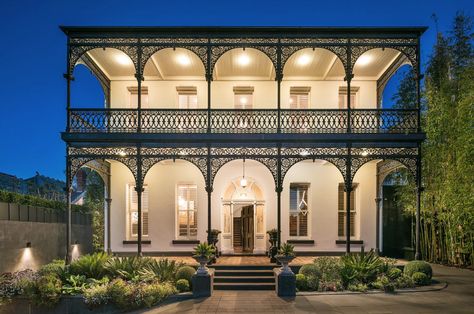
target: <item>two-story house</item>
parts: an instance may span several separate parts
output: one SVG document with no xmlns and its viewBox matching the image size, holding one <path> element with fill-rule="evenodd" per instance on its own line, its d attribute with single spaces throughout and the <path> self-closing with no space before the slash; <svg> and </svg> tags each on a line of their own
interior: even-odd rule
<svg viewBox="0 0 474 314">
<path fill-rule="evenodd" d="M 407 167 L 416 180 L 420 192 L 420 144 L 424 137 L 420 124 L 420 109 L 381 109 L 381 98 L 386 83 L 400 66 L 410 63 L 416 75 L 418 100 L 420 91 L 420 38 L 423 28 L 201 27 L 60 27 L 67 36 L 67 127 L 62 136 L 67 145 L 67 184 L 69 188 L 77 170 L 86 165 L 101 174 L 107 187 L 106 204 L 106 248 L 113 253 L 164 254 L 189 254 L 196 243 L 207 241 L 209 229 L 221 230 L 218 245 L 223 254 L 263 254 L 269 249 L 267 230 L 275 228 L 280 232 L 279 243 L 288 241 L 295 244 L 298 254 L 333 254 L 366 248 L 380 248 L 380 186 L 385 175 L 400 166 Z M 71 93 L 81 93 L 73 88 L 74 68 L 80 63 L 88 67 L 98 79 L 104 91 L 105 106 L 99 109 L 77 108 L 71 102 Z M 68 228 L 68 243 L 71 244 L 71 234 Z"/>
</svg>

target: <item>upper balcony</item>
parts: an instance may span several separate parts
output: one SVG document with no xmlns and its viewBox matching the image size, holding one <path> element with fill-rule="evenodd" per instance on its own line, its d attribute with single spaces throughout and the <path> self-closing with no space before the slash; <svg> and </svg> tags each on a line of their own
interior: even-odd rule
<svg viewBox="0 0 474 314">
<path fill-rule="evenodd" d="M 102 34 L 99 29 L 89 38 L 88 30 L 82 31 L 66 29 L 69 38 L 68 94 L 67 127 L 63 137 L 67 141 L 76 139 L 89 140 L 113 136 L 116 140 L 145 137 L 158 139 L 168 137 L 176 139 L 186 134 L 193 138 L 216 136 L 260 135 L 314 138 L 320 136 L 365 136 L 381 135 L 392 139 L 396 136 L 409 136 L 418 141 L 422 136 L 420 125 L 420 114 L 417 104 L 403 104 L 395 109 L 383 102 L 385 87 L 400 68 L 413 66 L 418 74 L 418 54 L 411 51 L 419 49 L 417 39 L 421 30 L 377 31 L 370 32 L 366 43 L 357 31 L 331 36 L 326 34 L 323 39 L 314 38 L 314 34 L 305 38 L 285 38 L 284 30 L 276 39 L 267 34 L 261 38 L 258 30 L 251 37 L 244 32 L 241 39 L 233 30 L 232 38 L 225 39 L 226 33 L 214 37 L 196 30 L 195 38 L 183 40 L 173 33 L 174 38 L 145 38 L 138 28 L 136 39 L 109 29 Z M 83 77 L 79 64 L 90 70 L 91 76 L 98 80 L 102 89 L 105 106 L 94 106 L 78 101 L 75 96 L 87 93 L 90 85 L 79 86 Z M 413 86 L 415 95 L 418 87 L 414 80 Z"/>
</svg>

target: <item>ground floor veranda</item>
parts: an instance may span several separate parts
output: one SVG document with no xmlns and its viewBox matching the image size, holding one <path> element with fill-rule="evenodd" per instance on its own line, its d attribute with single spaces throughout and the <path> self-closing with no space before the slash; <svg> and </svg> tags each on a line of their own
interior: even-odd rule
<svg viewBox="0 0 474 314">
<path fill-rule="evenodd" d="M 221 231 L 217 247 L 222 254 L 248 253 L 253 254 L 265 254 L 269 247 L 267 231 L 274 228 L 280 231 L 280 243 L 288 241 L 295 244 L 298 255 L 340 254 L 350 250 L 359 251 L 362 245 L 367 249 L 380 249 L 380 204 L 381 198 L 380 185 L 387 173 L 401 166 L 408 167 L 411 173 L 417 176 L 418 164 L 418 148 L 307 148 L 278 149 L 278 155 L 272 155 L 276 149 L 270 148 L 250 149 L 246 148 L 206 149 L 173 149 L 173 155 L 163 155 L 163 150 L 129 148 L 111 148 L 97 155 L 97 150 L 86 148 L 68 150 L 69 181 L 81 166 L 88 166 L 102 173 L 107 186 L 106 207 L 106 247 L 108 251 L 120 254 L 136 253 L 150 255 L 190 255 L 196 243 L 208 241 L 208 230 L 217 229 Z M 179 191 L 183 187 L 193 187 L 184 195 Z M 236 239 L 236 229 L 240 229 L 240 239 Z M 237 217 L 241 217 L 240 225 L 235 225 Z M 302 192 L 294 187 L 304 187 Z M 244 177 L 247 184 L 241 185 Z M 244 223 L 248 228 L 243 232 Z M 140 227 L 142 236 L 137 234 Z"/>
</svg>

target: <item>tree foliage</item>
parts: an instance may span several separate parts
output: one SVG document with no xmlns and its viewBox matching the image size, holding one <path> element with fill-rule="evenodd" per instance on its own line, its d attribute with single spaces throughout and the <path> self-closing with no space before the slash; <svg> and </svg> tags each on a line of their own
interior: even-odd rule
<svg viewBox="0 0 474 314">
<path fill-rule="evenodd" d="M 472 25 L 472 19 L 462 13 L 458 13 L 454 20 L 452 30 L 446 35 L 438 34 L 437 41 L 427 67 L 423 102 L 427 105 L 423 115 L 423 128 L 428 138 L 423 145 L 422 168 L 424 190 L 421 206 L 421 248 L 423 258 L 429 261 L 472 267 L 474 259 L 474 187 L 473 183 L 474 165 L 474 52 Z M 398 193 L 404 208 L 413 213 L 415 208 L 414 183 L 412 182 L 406 186 L 399 188 Z M 410 97 L 404 90 L 399 89 L 400 99 Z"/>
</svg>

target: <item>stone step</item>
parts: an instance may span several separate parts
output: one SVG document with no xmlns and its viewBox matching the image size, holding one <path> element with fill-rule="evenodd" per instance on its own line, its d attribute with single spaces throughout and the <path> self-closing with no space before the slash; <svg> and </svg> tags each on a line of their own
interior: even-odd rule
<svg viewBox="0 0 474 314">
<path fill-rule="evenodd" d="M 271 264 L 263 265 L 216 265 L 214 264 L 207 267 L 215 269 L 216 271 L 223 270 L 240 270 L 244 271 L 249 270 L 262 270 L 273 271 L 273 269 L 279 267 L 279 266 Z"/>
<path fill-rule="evenodd" d="M 214 282 L 217 283 L 269 283 L 275 283 L 275 280 L 273 276 L 215 276 L 214 278 Z"/>
<path fill-rule="evenodd" d="M 275 283 L 230 283 L 224 282 L 226 283 L 214 283 L 214 289 L 217 290 L 275 290 Z"/>
</svg>

